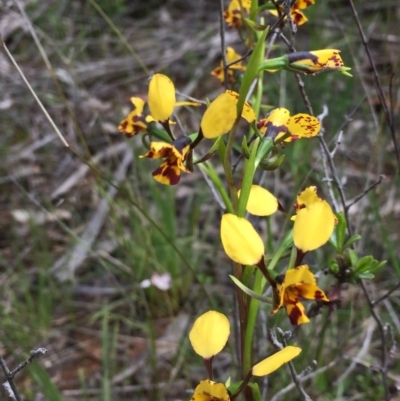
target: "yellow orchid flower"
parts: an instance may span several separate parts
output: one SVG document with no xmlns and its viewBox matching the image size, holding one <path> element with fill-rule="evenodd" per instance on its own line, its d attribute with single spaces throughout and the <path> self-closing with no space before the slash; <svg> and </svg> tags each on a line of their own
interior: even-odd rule
<svg viewBox="0 0 400 401">
<path fill-rule="evenodd" d="M 152 174 L 155 180 L 166 185 L 176 185 L 180 179 L 181 171 L 189 173 L 184 164 L 185 161 L 190 149 L 191 140 L 187 137 L 181 137 L 171 143 L 161 142 L 151 142 L 149 151 L 145 155 L 141 155 L 140 158 L 150 158 L 155 159 L 164 158 L 166 159 Z"/>
<path fill-rule="evenodd" d="M 143 109 L 145 104 L 144 100 L 138 97 L 131 97 L 131 101 L 134 107 L 134 108 L 129 114 L 126 118 L 121 121 L 118 127 L 118 130 L 128 137 L 131 137 L 142 131 L 146 131 L 148 122 L 143 114 Z"/>
<path fill-rule="evenodd" d="M 297 202 L 295 205 L 296 215 L 291 219 L 294 220 L 293 235 L 294 245 L 304 253 L 318 248 L 325 244 L 333 233 L 334 227 L 337 223 L 337 219 L 328 203 L 324 200 L 318 197 L 315 185 L 307 188 L 297 196 Z"/>
<path fill-rule="evenodd" d="M 227 389 L 224 383 L 217 383 L 213 381 L 209 380 L 202 380 L 196 388 L 192 397 L 189 401 L 230 401 L 230 397 Z"/>
<path fill-rule="evenodd" d="M 291 116 L 289 110 L 282 108 L 277 108 L 272 111 L 267 118 L 258 121 L 257 125 L 259 130 L 265 135 L 276 140 L 289 133 L 290 135 L 283 140 L 286 142 L 290 142 L 302 138 L 308 138 L 316 136 L 320 130 L 320 125 L 319 121 L 316 117 L 303 113 L 301 113 Z"/>
<path fill-rule="evenodd" d="M 224 12 L 224 18 L 227 23 L 229 27 L 239 28 L 242 24 L 242 18 L 241 5 L 244 12 L 249 13 L 251 5 L 251 0 L 231 0 L 231 1 L 228 7 Z"/>
<path fill-rule="evenodd" d="M 225 134 L 230 131 L 237 117 L 237 110 L 236 105 L 240 94 L 230 90 L 228 90 L 221 94 L 209 105 L 202 118 L 200 125 L 204 137 L 209 139 L 218 137 Z M 241 116 L 250 123 L 255 120 L 256 116 L 254 111 L 248 102 L 245 102 Z"/>
<path fill-rule="evenodd" d="M 279 303 L 274 308 L 271 313 L 273 314 L 277 312 L 280 308 L 285 307 L 287 315 L 293 325 L 298 325 L 309 322 L 309 319 L 306 314 L 305 309 L 299 299 L 300 298 L 315 300 L 329 301 L 324 292 L 317 286 L 315 277 L 314 276 L 307 265 L 302 265 L 296 268 L 288 270 L 285 274 L 282 284 L 277 283 L 277 290 Z"/>
<path fill-rule="evenodd" d="M 228 67 L 227 73 L 228 75 L 228 82 L 231 83 L 234 81 L 234 71 L 245 71 L 246 67 L 240 62 L 238 62 Z M 226 52 L 226 59 L 228 65 L 240 59 L 242 57 L 231 47 L 227 47 Z M 222 60 L 220 66 L 214 69 L 210 74 L 218 78 L 223 84 L 225 80 L 224 68 Z"/>
<path fill-rule="evenodd" d="M 290 16 L 292 20 L 295 25 L 300 26 L 307 22 L 308 20 L 307 18 L 301 10 L 306 8 L 316 3 L 315 2 L 314 0 L 296 0 L 293 4 L 290 9 Z M 279 14 L 277 10 L 269 10 L 271 11 L 269 12 L 275 16 L 279 16 Z M 279 8 L 281 13 L 284 13 L 284 9 L 283 5 L 280 5 Z"/>
</svg>

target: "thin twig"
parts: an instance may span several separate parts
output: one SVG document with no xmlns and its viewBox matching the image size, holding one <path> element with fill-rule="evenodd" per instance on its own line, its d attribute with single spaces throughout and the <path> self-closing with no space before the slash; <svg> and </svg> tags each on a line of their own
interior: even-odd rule
<svg viewBox="0 0 400 401">
<path fill-rule="evenodd" d="M 0 37 L 0 41 L 6 53 L 15 67 L 26 85 L 35 99 L 42 111 L 45 115 L 65 147 L 69 148 L 70 147 L 68 143 L 52 119 L 39 98 L 38 97 L 22 71 L 16 62 L 14 58 L 8 49 L 1 36 Z"/>
<path fill-rule="evenodd" d="M 377 299 L 379 300 L 372 301 L 372 306 L 374 307 L 387 298 L 397 289 L 400 287 L 400 282 L 398 282 L 394 287 L 381 297 Z"/>
<path fill-rule="evenodd" d="M 305 400 L 303 401 L 312 401 L 311 397 L 307 394 L 302 385 L 298 375 L 297 374 L 292 361 L 289 361 L 288 363 L 294 383 L 296 387 Z M 280 335 L 283 344 L 285 348 L 287 345 L 286 336 L 284 332 L 279 328 L 277 329 Z"/>
<path fill-rule="evenodd" d="M 386 121 L 390 129 L 392 140 L 395 150 L 398 167 L 400 173 L 400 156 L 398 147 L 396 139 L 396 136 L 393 118 L 388 106 L 386 100 L 380 80 L 377 70 L 368 46 L 367 39 L 364 33 L 360 20 L 359 20 L 357 11 L 354 5 L 353 0 L 348 0 L 349 4 L 361 38 L 362 43 L 366 51 L 371 67 L 372 67 L 377 93 L 381 103 L 384 110 Z"/>
<path fill-rule="evenodd" d="M 304 376 L 298 379 L 302 382 L 306 381 L 313 378 L 331 368 L 337 364 L 337 359 L 334 359 L 327 365 Z M 295 383 L 291 383 L 282 389 L 272 397 L 270 401 L 278 401 L 281 397 L 282 396 L 290 391 L 295 387 Z"/>
<path fill-rule="evenodd" d="M 389 391 L 387 373 L 387 345 L 385 329 L 384 325 L 381 319 L 374 306 L 375 306 L 369 295 L 367 289 L 363 280 L 360 280 L 360 284 L 368 303 L 371 314 L 376 322 L 378 326 L 380 334 L 382 350 L 381 355 L 381 362 L 380 371 L 385 394 L 385 401 L 390 401 L 391 396 Z"/>
<path fill-rule="evenodd" d="M 222 56 L 221 54 L 222 59 L 224 75 L 224 86 L 226 90 L 228 87 L 228 76 L 227 71 L 228 69 L 226 57 L 226 48 L 225 37 L 224 6 L 224 1 L 220 0 L 219 16 L 220 22 L 220 34 L 221 48 Z"/>
<path fill-rule="evenodd" d="M 24 368 L 33 361 L 34 358 L 47 353 L 47 349 L 43 348 L 38 348 L 38 349 L 31 351 L 29 357 L 18 365 L 13 371 L 10 371 L 5 361 L 0 354 L 0 365 L 6 378 L 6 382 L 3 385 L 10 397 L 17 401 L 22 401 L 21 397 L 19 394 L 14 381 L 15 376 Z"/>
<path fill-rule="evenodd" d="M 361 193 L 358 195 L 346 205 L 346 210 L 349 210 L 351 206 L 352 206 L 360 200 L 369 192 L 383 181 L 385 177 L 385 175 L 381 174 L 378 179 L 367 188 Z"/>
</svg>

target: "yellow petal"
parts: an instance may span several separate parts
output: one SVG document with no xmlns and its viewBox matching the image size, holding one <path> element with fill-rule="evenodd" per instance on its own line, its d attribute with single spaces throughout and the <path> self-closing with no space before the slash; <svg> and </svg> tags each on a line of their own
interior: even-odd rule
<svg viewBox="0 0 400 401">
<path fill-rule="evenodd" d="M 304 206 L 308 207 L 307 206 L 319 201 L 320 199 L 317 194 L 317 190 L 316 186 L 311 186 L 309 187 L 308 187 L 297 196 L 297 203 L 298 207 Z"/>
<path fill-rule="evenodd" d="M 296 0 L 292 8 L 297 9 L 304 9 L 316 3 L 315 2 L 314 0 Z"/>
<path fill-rule="evenodd" d="M 298 347 L 288 346 L 269 357 L 260 362 L 253 367 L 252 372 L 254 376 L 264 376 L 269 374 L 280 368 L 284 364 L 290 361 L 299 355 L 302 350 Z"/>
<path fill-rule="evenodd" d="M 202 380 L 196 388 L 194 392 L 194 395 L 191 401 L 229 401 L 230 399 L 226 386 L 222 383 L 216 383 L 210 380 Z"/>
<path fill-rule="evenodd" d="M 226 54 L 226 58 L 227 64 L 230 64 L 240 59 L 242 56 L 237 53 L 232 47 L 227 47 Z M 245 67 L 241 64 L 243 63 L 239 62 L 235 64 L 234 64 L 228 68 L 232 69 L 238 69 L 245 70 Z"/>
<path fill-rule="evenodd" d="M 308 73 L 313 73 L 321 71 L 325 69 L 332 70 L 337 70 L 346 72 L 348 68 L 344 67 L 344 64 L 340 56 L 340 51 L 336 49 L 325 49 L 323 50 L 312 51 L 306 52 L 299 52 L 289 53 L 288 56 L 289 64 L 293 69 Z"/>
<path fill-rule="evenodd" d="M 293 233 L 293 238 L 295 246 L 305 252 L 314 250 L 325 244 L 329 239 L 333 232 L 336 221 L 336 218 L 329 204 L 324 200 L 318 198 L 318 200 L 309 204 L 305 207 L 297 210 L 296 218 L 294 222 Z"/>
<path fill-rule="evenodd" d="M 288 124 L 288 129 L 291 134 L 292 140 L 295 139 L 305 137 L 314 137 L 319 133 L 320 129 L 320 125 L 319 120 L 315 117 L 304 113 L 300 113 L 291 117 Z"/>
<path fill-rule="evenodd" d="M 162 74 L 155 74 L 151 79 L 149 85 L 148 98 L 148 102 L 151 114 L 153 118 L 157 121 L 162 122 L 167 121 L 172 114 L 176 103 L 175 90 L 173 82 L 166 76 Z"/>
<path fill-rule="evenodd" d="M 315 284 L 301 284 L 295 286 L 294 290 L 298 296 L 305 299 L 318 300 L 324 301 L 328 302 L 329 300 L 324 292 Z"/>
<path fill-rule="evenodd" d="M 215 138 L 227 133 L 232 127 L 236 119 L 236 107 L 237 99 L 227 92 L 225 92 L 218 96 L 209 106 L 202 117 L 201 126 L 202 131 L 205 138 Z"/>
<path fill-rule="evenodd" d="M 261 238 L 250 222 L 233 214 L 228 213 L 222 216 L 221 227 L 221 238 L 224 250 L 233 261 L 243 265 L 255 265 L 260 261 L 264 254 L 264 244 Z"/>
<path fill-rule="evenodd" d="M 138 97 L 131 97 L 130 99 L 132 104 L 134 105 L 134 109 L 136 113 L 136 115 L 140 115 L 142 114 L 145 102 L 144 100 Z"/>
<path fill-rule="evenodd" d="M 216 311 L 208 311 L 196 319 L 192 328 L 189 334 L 189 338 L 194 351 L 199 355 L 205 359 L 209 359 L 221 351 L 226 344 L 230 333 L 230 323 L 226 316 Z"/>
<path fill-rule="evenodd" d="M 237 111 L 236 107 L 239 95 L 236 92 L 228 90 L 220 95 L 212 102 L 203 115 L 201 122 L 201 128 L 205 138 L 215 138 L 225 134 L 232 128 L 237 116 Z M 254 111 L 251 107 L 249 103 L 245 102 L 242 114 L 242 117 L 246 119 L 250 123 L 255 120 L 256 116 Z"/>
<path fill-rule="evenodd" d="M 284 280 L 282 284 L 283 288 L 286 288 L 292 285 L 303 283 L 304 284 L 316 284 L 316 280 L 315 277 L 309 269 L 308 265 L 302 265 L 296 268 L 288 270 L 285 274 Z"/>
<path fill-rule="evenodd" d="M 268 191 L 260 186 L 256 185 L 252 185 L 246 209 L 251 214 L 259 216 L 268 216 L 274 214 L 278 209 L 278 202 L 277 198 Z M 237 194 L 240 195 L 240 190 Z"/>
</svg>

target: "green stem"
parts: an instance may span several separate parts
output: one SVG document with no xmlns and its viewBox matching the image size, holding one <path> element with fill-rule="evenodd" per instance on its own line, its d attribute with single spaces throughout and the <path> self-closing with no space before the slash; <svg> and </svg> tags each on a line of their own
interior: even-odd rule
<svg viewBox="0 0 400 401">
<path fill-rule="evenodd" d="M 254 333 L 255 325 L 259 307 L 259 302 L 256 298 L 251 298 L 248 311 L 248 315 L 245 336 L 243 356 L 243 367 L 242 365 L 243 376 L 251 369 L 252 363 L 252 345 Z M 258 268 L 256 271 L 253 289 L 253 291 L 257 292 L 261 292 L 261 285 L 263 276 L 260 270 Z"/>
<path fill-rule="evenodd" d="M 292 231 L 292 229 L 286 236 L 280 245 L 277 251 L 276 251 L 267 267 L 267 270 L 270 271 L 274 270 L 275 267 L 277 263 L 278 262 L 285 251 L 287 249 L 293 244 Z"/>
<path fill-rule="evenodd" d="M 233 212 L 237 214 L 238 206 L 238 202 L 237 189 L 235 185 L 232 168 L 231 166 L 231 162 L 230 158 L 235 136 L 240 118 L 240 114 L 234 124 L 228 136 L 228 140 L 225 148 L 225 152 L 223 160 L 223 165 L 227 183 L 233 208 Z"/>
<path fill-rule="evenodd" d="M 244 175 L 242 183 L 241 188 L 238 206 L 238 213 L 237 213 L 239 217 L 244 217 L 253 180 L 255 172 L 255 160 L 260 140 L 259 138 L 256 138 L 251 147 L 250 156 L 248 160 L 246 158 L 244 165 Z"/>
<path fill-rule="evenodd" d="M 295 265 L 295 263 L 297 255 L 297 248 L 294 246 L 293 245 L 291 252 L 290 258 L 288 266 L 288 270 L 293 268 Z"/>
<path fill-rule="evenodd" d="M 259 71 L 266 70 L 279 70 L 288 68 L 288 59 L 287 55 L 285 55 L 280 57 L 267 60 L 260 64 L 258 69 Z"/>
</svg>

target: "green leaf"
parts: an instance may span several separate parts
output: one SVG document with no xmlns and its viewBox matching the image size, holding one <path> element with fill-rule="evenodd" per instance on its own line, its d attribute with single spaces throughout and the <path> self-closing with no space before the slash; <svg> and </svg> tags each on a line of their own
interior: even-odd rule
<svg viewBox="0 0 400 401">
<path fill-rule="evenodd" d="M 357 277 L 361 279 L 372 279 L 374 278 L 374 274 L 367 272 L 363 273 L 357 274 Z"/>
<path fill-rule="evenodd" d="M 61 393 L 57 387 L 53 383 L 47 372 L 43 367 L 38 361 L 34 360 L 28 368 L 29 374 L 34 382 L 35 382 L 39 389 L 47 400 L 56 401 L 63 401 L 64 399 Z"/>
<path fill-rule="evenodd" d="M 257 154 L 255 160 L 255 168 L 259 167 L 258 166 L 261 162 L 271 151 L 274 145 L 274 143 L 272 139 L 268 137 L 263 137 L 257 151 Z"/>
<path fill-rule="evenodd" d="M 349 252 L 349 257 L 352 268 L 353 267 L 357 266 L 357 262 L 358 258 L 357 253 L 353 250 L 350 249 Z"/>
<path fill-rule="evenodd" d="M 352 244 L 361 239 L 361 236 L 357 234 L 356 234 L 347 240 L 343 246 L 343 250 L 344 250 L 350 247 Z"/>
<path fill-rule="evenodd" d="M 244 381 L 240 381 L 233 383 L 229 386 L 227 386 L 230 393 L 233 394 L 238 390 L 240 386 L 243 382 Z"/>
<path fill-rule="evenodd" d="M 250 156 L 248 160 L 246 158 L 244 165 L 244 175 L 241 188 L 238 206 L 238 211 L 237 215 L 240 217 L 244 217 L 253 180 L 255 171 L 255 160 L 260 141 L 257 137 L 251 146 L 250 152 Z"/>
<path fill-rule="evenodd" d="M 260 301 L 261 302 L 272 304 L 273 303 L 272 298 L 263 296 L 253 291 L 247 287 L 242 283 L 235 277 L 231 275 L 229 275 L 229 276 L 236 285 L 245 293 L 251 297 L 256 299 Z"/>
<path fill-rule="evenodd" d="M 358 260 L 357 264 L 355 267 L 355 272 L 358 273 L 366 272 L 370 268 L 373 261 L 374 260 L 372 256 L 371 255 L 367 255 Z"/>
<path fill-rule="evenodd" d="M 244 20 L 247 25 L 252 29 L 258 31 L 263 31 L 270 27 L 263 25 L 262 25 L 250 20 L 246 18 Z"/>
<path fill-rule="evenodd" d="M 237 105 L 237 115 L 240 116 L 249 90 L 253 81 L 258 73 L 259 67 L 264 57 L 265 47 L 265 40 L 268 33 L 269 29 L 265 29 L 263 33 L 259 37 L 256 45 L 253 52 L 250 57 L 246 70 L 243 76 L 243 79 L 239 94 L 239 97 Z"/>
<path fill-rule="evenodd" d="M 249 382 L 248 387 L 250 387 L 252 391 L 253 399 L 253 401 L 261 401 L 262 399 L 259 387 L 257 383 L 253 382 Z"/>
<path fill-rule="evenodd" d="M 379 272 L 387 263 L 387 261 L 385 260 L 383 261 L 382 261 L 376 265 L 371 267 L 370 270 L 371 273 L 375 274 Z"/>
<path fill-rule="evenodd" d="M 338 252 L 338 253 L 342 253 L 346 248 L 343 246 L 345 239 L 347 227 L 346 219 L 345 218 L 343 212 L 341 212 L 337 214 L 338 223 L 335 230 L 336 239 L 336 243 L 335 247 Z"/>
</svg>

